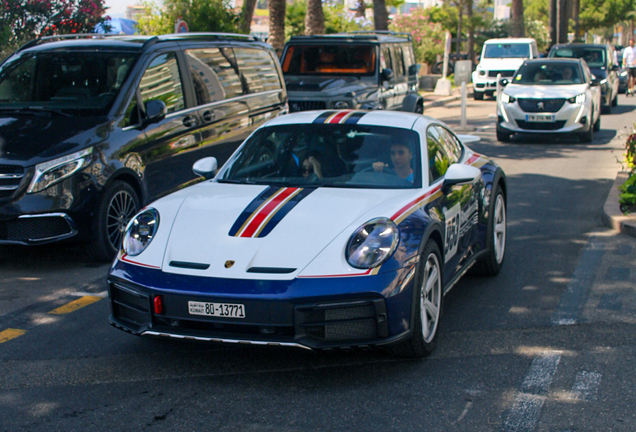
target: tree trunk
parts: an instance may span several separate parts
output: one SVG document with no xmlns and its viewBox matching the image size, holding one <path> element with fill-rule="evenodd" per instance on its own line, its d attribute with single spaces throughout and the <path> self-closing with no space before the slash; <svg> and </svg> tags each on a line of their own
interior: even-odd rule
<svg viewBox="0 0 636 432">
<path fill-rule="evenodd" d="M 558 33 L 557 37 L 558 43 L 567 43 L 568 25 L 567 7 L 566 0 L 558 0 L 557 13 Z"/>
<path fill-rule="evenodd" d="M 550 0 L 549 15 L 549 26 L 550 42 L 548 50 L 557 43 L 557 4 L 559 0 Z"/>
<path fill-rule="evenodd" d="M 253 17 L 254 11 L 257 1 L 258 0 L 244 0 L 241 13 L 240 32 L 245 34 L 249 34 L 251 30 L 251 22 Z"/>
<path fill-rule="evenodd" d="M 511 7 L 511 22 L 512 26 L 511 31 L 511 35 L 514 37 L 525 37 L 524 15 L 523 0 L 512 0 Z"/>
<path fill-rule="evenodd" d="M 315 35 L 324 34 L 325 30 L 324 21 L 324 15 L 322 5 L 322 0 L 308 0 L 307 6 L 307 10 L 305 20 L 305 35 Z"/>
<path fill-rule="evenodd" d="M 268 43 L 272 46 L 279 57 L 281 57 L 284 48 L 285 38 L 285 34 L 284 30 L 285 24 L 285 18 L 286 0 L 269 0 L 268 4 L 270 17 L 269 20 L 269 32 Z"/>
<path fill-rule="evenodd" d="M 463 2 L 459 2 L 458 7 L 457 5 L 458 13 L 458 26 L 457 30 L 456 47 L 457 60 L 461 59 L 460 58 L 461 49 L 462 27 L 463 6 Z"/>
<path fill-rule="evenodd" d="M 373 0 L 374 22 L 375 30 L 380 31 L 388 31 L 388 12 L 386 6 L 385 0 Z"/>
<path fill-rule="evenodd" d="M 474 50 L 475 40 L 475 36 L 473 20 L 473 0 L 467 0 L 466 4 L 467 12 L 467 19 L 469 23 L 469 28 L 468 45 L 467 49 L 468 59 L 474 63 L 475 63 L 475 55 Z"/>
<path fill-rule="evenodd" d="M 366 15 L 366 5 L 364 1 L 365 0 L 358 0 L 356 7 L 355 17 L 356 16 L 357 17 L 364 18 Z"/>
<path fill-rule="evenodd" d="M 580 40 L 579 14 L 580 12 L 580 0 L 574 0 L 573 8 L 574 30 L 574 42 L 579 42 Z"/>
</svg>

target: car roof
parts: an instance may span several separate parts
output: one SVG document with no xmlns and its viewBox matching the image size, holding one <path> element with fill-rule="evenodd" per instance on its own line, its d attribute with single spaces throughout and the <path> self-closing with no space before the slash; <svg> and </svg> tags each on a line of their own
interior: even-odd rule
<svg viewBox="0 0 636 432">
<path fill-rule="evenodd" d="M 355 31 L 357 32 L 343 33 L 339 33 L 305 36 L 292 36 L 287 43 L 304 42 L 312 42 L 314 41 L 322 43 L 327 42 L 336 42 L 340 43 L 345 42 L 368 42 L 391 43 L 398 43 L 411 42 L 412 38 L 410 33 L 404 33 L 389 31 Z"/>
<path fill-rule="evenodd" d="M 552 49 L 556 48 L 573 47 L 581 47 L 600 48 L 606 48 L 610 45 L 602 44 L 596 44 L 576 43 L 567 43 L 563 44 L 555 44 Z"/>
<path fill-rule="evenodd" d="M 153 45 L 174 42 L 214 42 L 221 41 L 244 42 L 260 42 L 257 38 L 249 35 L 225 33 L 182 33 L 154 36 L 130 35 L 77 34 L 42 37 L 34 40 L 21 47 L 18 51 L 29 50 L 39 50 L 82 49 L 106 49 L 136 51 L 141 51 Z"/>
<path fill-rule="evenodd" d="M 530 43 L 535 42 L 535 39 L 531 38 L 497 38 L 495 39 L 490 39 L 485 41 L 484 44 L 505 43 Z"/>
<path fill-rule="evenodd" d="M 377 111 L 351 110 L 321 110 L 319 111 L 303 111 L 282 116 L 277 117 L 266 123 L 266 126 L 293 125 L 321 123 L 329 123 L 338 124 L 341 119 L 346 120 L 348 113 L 352 118 L 359 117 L 356 125 L 366 125 L 381 126 L 408 129 L 412 129 L 415 123 L 419 119 L 423 119 L 427 122 L 442 123 L 431 117 L 413 113 L 393 111 L 375 110 Z"/>
<path fill-rule="evenodd" d="M 542 58 L 535 59 L 527 60 L 524 62 L 530 64 L 535 63 L 578 63 L 582 63 L 583 60 L 581 58 L 561 57 L 546 57 Z"/>
</svg>

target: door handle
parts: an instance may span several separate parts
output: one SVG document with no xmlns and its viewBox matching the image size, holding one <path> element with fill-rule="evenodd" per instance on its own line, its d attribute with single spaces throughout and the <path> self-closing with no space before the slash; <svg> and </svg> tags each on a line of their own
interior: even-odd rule
<svg viewBox="0 0 636 432">
<path fill-rule="evenodd" d="M 196 118 L 191 116 L 187 116 L 182 120 L 183 125 L 189 128 L 191 127 L 196 126 Z"/>
<path fill-rule="evenodd" d="M 211 111 L 205 111 L 202 116 L 204 120 L 204 121 L 209 122 L 213 121 L 215 118 L 215 114 Z"/>
</svg>

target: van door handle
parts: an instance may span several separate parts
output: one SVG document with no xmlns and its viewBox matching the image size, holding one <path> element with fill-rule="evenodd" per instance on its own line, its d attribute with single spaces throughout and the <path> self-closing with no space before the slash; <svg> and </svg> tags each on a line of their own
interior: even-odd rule
<svg viewBox="0 0 636 432">
<path fill-rule="evenodd" d="M 204 121 L 209 122 L 213 121 L 215 119 L 215 115 L 213 112 L 209 111 L 205 111 L 202 116 L 204 120 Z"/>
<path fill-rule="evenodd" d="M 191 116 L 187 116 L 182 120 L 183 125 L 189 128 L 191 127 L 196 126 L 196 118 Z"/>
</svg>

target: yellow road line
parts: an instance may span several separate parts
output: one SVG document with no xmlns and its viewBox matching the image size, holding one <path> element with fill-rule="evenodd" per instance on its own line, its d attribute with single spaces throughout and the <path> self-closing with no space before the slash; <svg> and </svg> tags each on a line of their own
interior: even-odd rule
<svg viewBox="0 0 636 432">
<path fill-rule="evenodd" d="M 102 299 L 102 297 L 94 296 L 85 296 L 80 298 L 65 305 L 59 307 L 49 312 L 49 314 L 58 314 L 56 315 L 67 314 L 73 312 L 88 305 L 96 302 Z"/>
<path fill-rule="evenodd" d="M 25 330 L 15 329 L 7 329 L 1 332 L 0 333 L 0 344 L 8 341 L 23 335 L 27 332 Z"/>
</svg>

